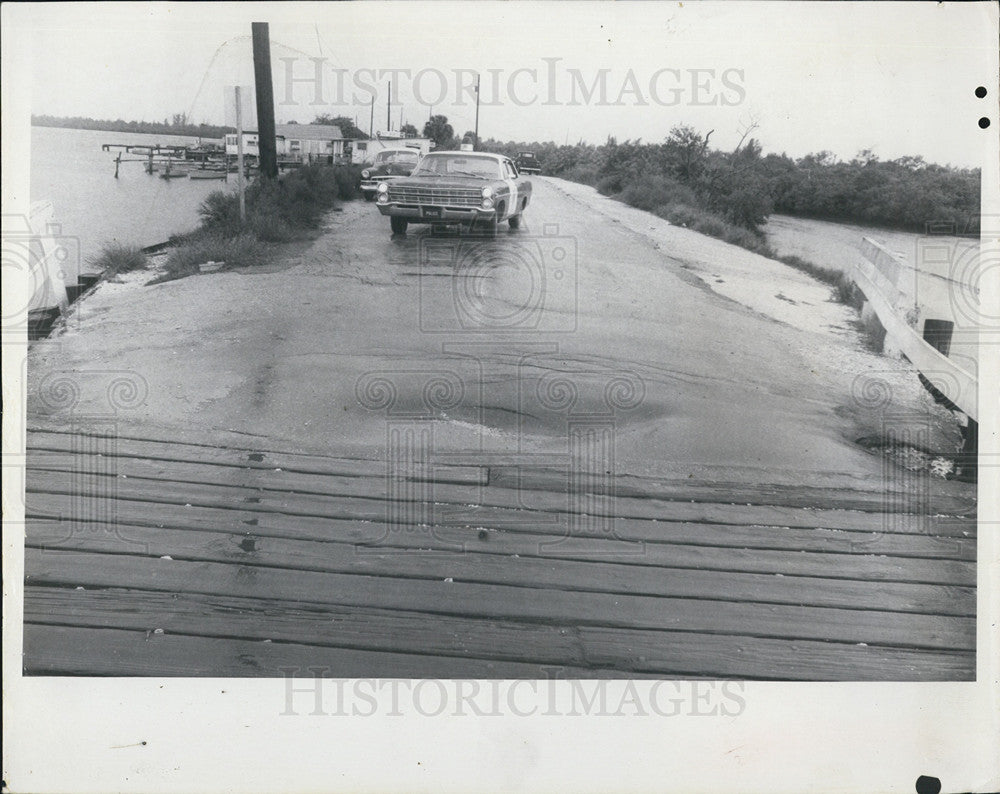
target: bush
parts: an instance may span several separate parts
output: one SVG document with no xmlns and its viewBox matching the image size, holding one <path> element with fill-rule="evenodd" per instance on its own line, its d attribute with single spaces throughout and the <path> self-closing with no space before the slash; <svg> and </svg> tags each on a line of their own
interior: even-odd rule
<svg viewBox="0 0 1000 794">
<path fill-rule="evenodd" d="M 620 195 L 621 200 L 632 206 L 649 211 L 653 211 L 660 206 L 677 204 L 694 206 L 698 203 L 693 190 L 667 177 L 649 176 L 641 176 L 625 186 Z"/>
<path fill-rule="evenodd" d="M 264 241 L 279 242 L 294 239 L 297 232 L 316 227 L 325 211 L 334 205 L 337 199 L 347 200 L 354 197 L 360 171 L 352 166 L 331 166 L 311 164 L 295 170 L 278 180 L 256 180 L 245 191 L 246 222 L 242 228 L 239 221 L 239 199 L 235 191 L 215 191 L 205 198 L 199 209 L 202 229 L 212 234 L 231 236 L 249 232 Z"/>
<path fill-rule="evenodd" d="M 622 192 L 623 188 L 621 177 L 617 175 L 613 175 L 600 178 L 596 185 L 598 192 L 606 196 L 612 196 Z"/>
<path fill-rule="evenodd" d="M 598 173 L 596 168 L 592 166 L 582 165 L 575 165 L 558 174 L 562 178 L 571 181 L 592 186 L 596 186 L 598 179 Z"/>
<path fill-rule="evenodd" d="M 118 274 L 146 268 L 148 264 L 147 256 L 139 247 L 118 242 L 113 242 L 104 245 L 99 255 L 91 261 L 91 265 L 97 269 L 105 276 L 109 277 Z"/>
<path fill-rule="evenodd" d="M 345 165 L 334 168 L 334 176 L 338 190 L 338 197 L 342 200 L 351 200 L 357 198 L 361 195 L 360 190 L 360 176 L 362 167 L 354 165 Z"/>
<path fill-rule="evenodd" d="M 271 248 L 258 240 L 251 234 L 244 234 L 234 237 L 206 234 L 197 239 L 189 241 L 171 252 L 165 266 L 167 277 L 158 280 L 163 281 L 199 272 L 199 266 L 208 262 L 223 263 L 226 269 L 255 266 L 262 264 L 267 260 Z"/>
<path fill-rule="evenodd" d="M 665 204 L 654 208 L 654 214 L 667 220 L 674 225 L 684 227 L 696 232 L 717 238 L 767 257 L 773 257 L 774 253 L 761 235 L 730 223 L 724 219 L 708 211 L 685 204 Z"/>
</svg>

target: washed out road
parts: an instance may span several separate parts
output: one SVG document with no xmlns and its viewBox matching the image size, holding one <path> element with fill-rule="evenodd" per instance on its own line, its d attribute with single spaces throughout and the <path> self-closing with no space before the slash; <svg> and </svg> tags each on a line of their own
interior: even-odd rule
<svg viewBox="0 0 1000 794">
<path fill-rule="evenodd" d="M 539 665 L 562 665 L 569 675 L 711 675 L 783 678 L 967 678 L 974 675 L 975 531 L 973 486 L 915 475 L 858 442 L 887 434 L 933 449 L 954 451 L 958 432 L 904 364 L 867 351 L 850 309 L 832 300 L 829 288 L 779 263 L 688 231 L 569 183 L 537 177 L 522 228 L 488 240 L 418 227 L 395 239 L 374 205 L 351 201 L 329 215 L 322 236 L 265 269 L 204 274 L 150 287 L 105 285 L 81 304 L 63 331 L 30 352 L 26 666 L 36 672 L 273 675 L 278 666 L 327 660 L 341 675 L 541 676 Z M 89 528 L 113 519 L 111 536 L 67 526 L 66 516 L 80 509 Z M 104 433 L 103 448 L 76 439 Z M 356 554 L 356 543 L 378 546 L 378 553 Z M 335 615 L 337 632 L 316 622 Z"/>
<path fill-rule="evenodd" d="M 100 411 L 111 372 L 139 378 L 146 393 L 145 405 L 120 413 L 120 422 L 192 430 L 217 429 L 282 440 L 309 450 L 374 455 L 385 445 L 387 417 L 432 418 L 435 449 L 452 451 L 557 452 L 566 448 L 567 422 L 576 417 L 607 417 L 614 428 L 617 465 L 631 473 L 688 474 L 711 470 L 723 479 L 766 482 L 866 483 L 879 488 L 883 463 L 853 442 L 879 432 L 880 410 L 929 418 L 929 402 L 904 366 L 865 351 L 849 309 L 831 301 L 829 289 L 788 268 L 596 196 L 606 207 L 650 228 L 636 230 L 573 196 L 580 187 L 535 177 L 535 197 L 519 232 L 502 231 L 496 242 L 429 234 L 426 227 L 412 227 L 405 239 L 391 239 L 387 222 L 370 203 L 352 202 L 330 216 L 327 232 L 299 257 L 261 272 L 211 274 L 89 299 L 66 333 L 32 351 L 31 376 L 54 371 L 104 373 L 81 378 L 77 415 Z M 33 389 L 28 413 L 41 417 L 53 410 Z"/>
</svg>

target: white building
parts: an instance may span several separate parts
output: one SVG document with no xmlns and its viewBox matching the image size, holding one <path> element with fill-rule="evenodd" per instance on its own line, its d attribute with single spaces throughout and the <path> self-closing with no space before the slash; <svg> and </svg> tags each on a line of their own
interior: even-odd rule
<svg viewBox="0 0 1000 794">
<path fill-rule="evenodd" d="M 243 131 L 243 154 L 247 156 L 259 157 L 259 134 L 255 131 Z M 234 156 L 238 155 L 238 139 L 236 133 L 225 134 L 223 141 L 225 148 L 226 154 Z"/>
<path fill-rule="evenodd" d="M 351 139 L 344 138 L 340 127 L 331 125 L 293 124 L 276 124 L 277 151 L 279 158 L 306 162 L 319 161 L 332 156 L 335 160 L 345 156 L 345 146 Z"/>
<path fill-rule="evenodd" d="M 344 138 L 339 127 L 325 125 L 276 124 L 276 151 L 279 159 L 306 162 L 322 161 L 331 157 L 338 159 L 345 155 L 345 144 L 350 140 Z M 259 154 L 259 135 L 257 131 L 243 131 L 243 152 L 245 156 L 257 158 Z M 236 132 L 224 136 L 225 151 L 228 156 L 238 155 L 238 141 Z"/>
</svg>

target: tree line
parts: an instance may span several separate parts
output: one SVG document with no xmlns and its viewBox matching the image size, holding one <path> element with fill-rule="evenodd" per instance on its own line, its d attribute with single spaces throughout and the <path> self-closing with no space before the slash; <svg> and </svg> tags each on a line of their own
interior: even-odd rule
<svg viewBox="0 0 1000 794">
<path fill-rule="evenodd" d="M 710 148 L 711 132 L 704 134 L 687 125 L 674 127 L 662 143 L 609 139 L 603 144 L 558 145 L 553 142 L 503 142 L 492 139 L 482 141 L 479 148 L 515 157 L 519 151 L 533 151 L 541 162 L 542 173 L 593 185 L 602 193 L 623 198 L 631 204 L 653 211 L 682 206 L 709 212 L 729 223 L 757 233 L 772 212 L 840 222 L 847 222 L 926 232 L 929 226 L 954 229 L 955 233 L 978 233 L 981 170 L 933 164 L 916 155 L 883 161 L 870 151 L 863 151 L 846 163 L 826 151 L 794 159 L 785 154 L 763 154 L 760 142 L 746 134 L 732 152 Z"/>
<path fill-rule="evenodd" d="M 235 133 L 235 128 L 202 123 L 196 124 L 188 122 L 185 114 L 174 114 L 173 118 L 166 118 L 161 122 L 135 121 L 96 119 L 89 117 L 58 117 L 46 115 L 32 115 L 31 122 L 33 126 L 53 127 L 105 131 L 176 135 L 207 138 L 219 138 L 228 133 Z"/>
</svg>

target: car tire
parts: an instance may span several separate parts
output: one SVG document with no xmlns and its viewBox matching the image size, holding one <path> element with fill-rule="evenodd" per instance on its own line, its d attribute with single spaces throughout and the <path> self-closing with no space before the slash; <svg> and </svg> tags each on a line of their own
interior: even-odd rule
<svg viewBox="0 0 1000 794">
<path fill-rule="evenodd" d="M 408 223 L 407 219 L 399 217 L 390 217 L 390 222 L 392 233 L 395 235 L 405 235 L 407 229 Z"/>
<path fill-rule="evenodd" d="M 520 228 L 521 222 L 521 214 L 511 216 L 508 220 L 508 224 L 510 229 L 516 229 Z"/>
<path fill-rule="evenodd" d="M 366 202 L 371 202 L 375 200 L 375 194 L 373 193 L 364 193 L 364 197 Z"/>
</svg>

